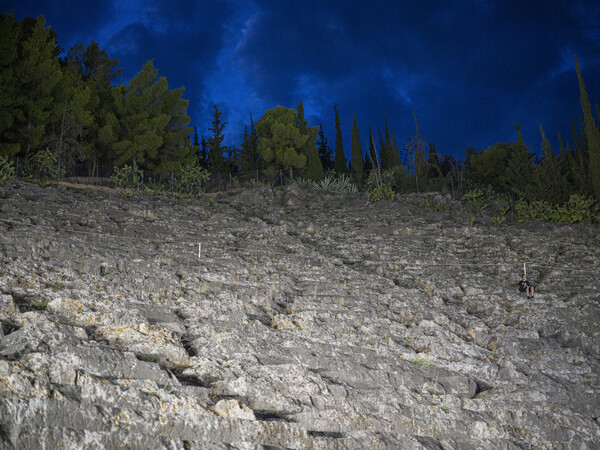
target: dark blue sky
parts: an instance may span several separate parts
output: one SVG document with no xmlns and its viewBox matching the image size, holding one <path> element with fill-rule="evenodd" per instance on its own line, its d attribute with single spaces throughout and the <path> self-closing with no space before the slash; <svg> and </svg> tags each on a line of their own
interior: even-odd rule
<svg viewBox="0 0 600 450">
<path fill-rule="evenodd" d="M 383 126 L 385 117 L 400 146 L 415 133 L 413 111 L 416 113 L 424 140 L 435 143 L 438 152 L 462 158 L 468 144 L 480 150 L 497 142 L 517 139 L 513 123 L 520 122 L 526 143 L 536 152 L 541 147 L 540 123 L 557 151 L 559 130 L 565 141 L 571 141 L 570 115 L 580 116 L 579 91 L 572 55 L 577 53 L 592 105 L 600 102 L 600 2 L 588 0 L 454 0 L 450 1 L 266 0 L 245 1 L 223 0 L 108 0 L 104 1 L 62 0 L 0 0 L 0 10 L 14 12 L 17 18 L 42 15 L 59 36 L 59 45 L 64 48 L 94 40 L 114 58 L 120 58 L 125 83 L 150 58 L 172 88 L 186 86 L 184 97 L 190 100 L 189 114 L 200 135 L 207 135 L 215 102 L 226 120 L 226 145 L 239 145 L 244 123 L 248 125 L 250 114 L 257 120 L 268 109 L 281 105 L 294 108 L 302 98 L 310 126 L 321 123 L 332 147 L 335 141 L 334 104 L 338 104 L 346 154 L 350 155 L 351 113 L 355 110 L 364 148 L 370 123 L 375 134 Z"/>
</svg>

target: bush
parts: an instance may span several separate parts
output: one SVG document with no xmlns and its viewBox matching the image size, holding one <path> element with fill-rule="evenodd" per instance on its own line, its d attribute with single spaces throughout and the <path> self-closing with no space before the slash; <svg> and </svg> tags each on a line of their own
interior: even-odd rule
<svg viewBox="0 0 600 450">
<path fill-rule="evenodd" d="M 24 173 L 24 177 L 26 180 L 35 181 L 41 186 L 45 185 L 51 180 L 57 180 L 63 177 L 65 172 L 61 167 L 59 170 L 58 161 L 58 155 L 51 152 L 49 148 L 47 148 L 29 156 Z"/>
<path fill-rule="evenodd" d="M 600 224 L 599 206 L 595 202 L 593 198 L 576 194 L 572 194 L 566 202 L 561 205 L 554 205 L 546 201 L 536 201 L 528 202 L 522 199 L 516 202 L 515 209 L 518 221 L 522 222 L 526 221 L 535 220 L 553 222 L 584 223 L 596 223 Z"/>
<path fill-rule="evenodd" d="M 110 177 L 116 187 L 131 188 L 140 188 L 142 185 L 142 172 L 139 168 L 135 168 L 132 166 L 128 166 L 126 165 L 121 168 L 114 167 L 114 174 Z"/>
<path fill-rule="evenodd" d="M 376 186 L 366 191 L 367 195 L 369 195 L 371 202 L 375 202 L 383 200 L 394 200 L 395 196 L 395 192 L 391 186 L 385 185 L 387 186 Z"/>
<path fill-rule="evenodd" d="M 15 173 L 13 162 L 11 159 L 5 156 L 0 156 L 0 186 L 4 186 L 9 183 L 14 179 Z"/>
<path fill-rule="evenodd" d="M 177 175 L 175 186 L 175 190 L 180 194 L 189 197 L 199 195 L 201 192 L 201 184 L 206 185 L 210 179 L 210 173 L 198 165 L 188 164 L 182 167 Z"/>
</svg>

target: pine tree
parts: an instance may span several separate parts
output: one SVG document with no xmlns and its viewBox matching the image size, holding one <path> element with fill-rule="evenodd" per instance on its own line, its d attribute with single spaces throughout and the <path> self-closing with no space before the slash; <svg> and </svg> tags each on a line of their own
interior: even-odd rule
<svg viewBox="0 0 600 450">
<path fill-rule="evenodd" d="M 91 89 L 81 78 L 75 67 L 68 65 L 63 68 L 63 74 L 57 86 L 56 92 L 47 133 L 49 146 L 58 158 L 59 169 L 68 170 L 79 161 L 85 159 L 84 149 L 86 146 L 82 139 L 94 122 L 91 109 Z"/>
<path fill-rule="evenodd" d="M 14 16 L 2 14 L 2 38 L 7 33 L 17 33 L 17 55 L 15 59 L 14 35 L 8 37 L 7 43 L 2 42 L 3 64 L 9 63 L 11 69 L 9 73 L 0 77 L 0 92 L 5 96 L 1 102 L 9 102 L 10 107 L 4 114 L 7 120 L 0 127 L 4 127 L 0 147 L 3 153 L 12 154 L 22 151 L 27 158 L 31 150 L 37 149 L 46 144 L 46 129 L 50 123 L 57 87 L 62 77 L 62 73 L 57 55 L 59 51 L 55 40 L 56 34 L 46 26 L 42 17 L 35 19 L 27 18 L 15 25 Z"/>
<path fill-rule="evenodd" d="M 278 106 L 272 109 L 267 110 L 257 122 L 258 150 L 261 159 L 273 176 L 280 170 L 289 170 L 290 178 L 293 178 L 293 168 L 303 169 L 307 166 L 307 156 L 304 152 L 306 143 L 309 138 L 308 134 L 303 134 L 297 126 L 298 116 L 294 110 L 282 106 Z"/>
<path fill-rule="evenodd" d="M 119 166 L 131 162 L 132 166 L 137 168 L 141 164 L 154 168 L 158 157 L 159 149 L 163 144 L 163 137 L 166 128 L 172 117 L 161 112 L 157 106 L 162 96 L 167 91 L 167 82 L 165 77 L 157 78 L 158 72 L 151 60 L 146 62 L 141 71 L 130 80 L 128 85 L 124 86 L 115 94 L 120 128 L 117 140 L 113 146 L 116 152 L 116 165 Z"/>
<path fill-rule="evenodd" d="M 510 144 L 506 163 L 506 168 L 503 172 L 500 181 L 502 188 L 509 190 L 521 198 L 529 200 L 534 199 L 537 194 L 533 177 L 533 167 L 532 169 L 533 154 L 528 150 L 521 133 L 519 123 L 515 123 L 515 127 L 517 132 L 517 141 Z"/>
<path fill-rule="evenodd" d="M 363 176 L 363 158 L 362 149 L 359 132 L 355 115 L 353 110 L 353 126 L 351 136 L 352 164 L 352 172 L 354 176 L 355 182 L 359 183 L 362 182 Z"/>
<path fill-rule="evenodd" d="M 169 117 L 170 119 L 167 125 L 162 131 L 161 135 L 163 142 L 156 162 L 154 166 L 156 171 L 162 174 L 177 172 L 187 165 L 194 164 L 196 161 L 192 147 L 189 141 L 191 130 L 188 126 L 191 120 L 187 113 L 189 101 L 182 98 L 185 88 L 181 87 L 176 89 L 166 91 L 162 93 L 159 103 L 156 104 L 158 114 L 163 114 Z"/>
<path fill-rule="evenodd" d="M 596 127 L 590 104 L 576 55 L 575 62 L 580 90 L 580 100 L 584 116 L 585 126 L 585 133 L 587 140 L 587 144 L 589 156 L 589 170 L 595 197 L 600 200 L 600 134 L 597 127 Z"/>
<path fill-rule="evenodd" d="M 112 147 L 115 141 L 117 130 L 112 126 L 116 124 L 114 97 L 114 92 L 116 88 L 112 86 L 112 81 L 121 74 L 122 69 L 118 67 L 118 59 L 110 59 L 105 50 L 101 50 L 96 42 L 92 41 L 86 48 L 81 44 L 76 44 L 69 49 L 66 58 L 62 61 L 63 65 L 75 67 L 90 91 L 89 109 L 92 115 L 92 122 L 84 131 L 82 138 L 82 149 L 85 159 L 88 163 L 88 172 L 90 176 L 96 173 L 96 168 L 100 163 L 108 167 L 113 167 L 114 157 Z"/>
<path fill-rule="evenodd" d="M 21 146 L 17 138 L 19 132 L 17 127 L 15 127 L 15 122 L 19 113 L 18 105 L 15 100 L 18 95 L 18 91 L 15 87 L 14 76 L 14 67 L 19 55 L 19 48 L 20 26 L 13 15 L 9 14 L 1 14 L 0 17 L 0 156 L 12 156 L 19 153 Z"/>
<path fill-rule="evenodd" d="M 328 171 L 334 168 L 334 164 L 332 160 L 332 152 L 330 147 L 329 147 L 327 139 L 324 134 L 323 129 L 321 124 L 319 124 L 318 139 L 316 146 L 318 150 L 318 155 L 320 159 L 323 171 Z"/>
<path fill-rule="evenodd" d="M 212 133 L 208 140 L 208 165 L 211 173 L 223 173 L 225 170 L 225 160 L 223 156 L 224 148 L 222 145 L 224 138 L 223 130 L 227 122 L 221 122 L 220 118 L 222 114 L 215 103 L 214 108 L 213 120 L 210 128 L 209 129 Z"/>
<path fill-rule="evenodd" d="M 337 173 L 346 173 L 348 169 L 343 147 L 343 143 L 341 127 L 338 110 L 337 109 L 337 104 L 334 105 L 335 117 L 336 136 L 335 147 L 335 161 L 334 168 Z"/>
</svg>

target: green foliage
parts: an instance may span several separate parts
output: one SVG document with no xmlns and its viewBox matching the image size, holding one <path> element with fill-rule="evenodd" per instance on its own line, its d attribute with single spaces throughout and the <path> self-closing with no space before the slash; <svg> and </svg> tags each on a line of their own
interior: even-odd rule
<svg viewBox="0 0 600 450">
<path fill-rule="evenodd" d="M 353 197 L 360 195 L 360 193 L 357 187 L 348 175 L 342 174 L 335 177 L 328 173 L 319 183 L 309 179 L 299 179 L 295 182 L 304 188 L 321 191 L 333 194 L 346 195 Z"/>
<path fill-rule="evenodd" d="M 275 169 L 274 173 L 280 169 L 289 170 L 292 178 L 292 168 L 306 168 L 307 156 L 302 153 L 303 148 L 309 137 L 308 135 L 302 134 L 299 128 L 295 125 L 296 121 L 296 114 L 294 110 L 282 106 L 278 106 L 272 109 L 267 110 L 257 123 L 257 135 L 259 140 L 258 149 L 260 156 L 268 168 Z"/>
<path fill-rule="evenodd" d="M 483 212 L 488 206 L 485 197 L 484 191 L 481 189 L 474 189 L 467 192 L 463 195 L 462 199 L 473 212 L 479 217 L 481 216 Z"/>
<path fill-rule="evenodd" d="M 379 176 L 377 170 L 371 170 L 366 182 L 367 188 L 365 192 L 370 198 L 371 202 L 375 202 L 383 200 L 393 200 L 395 196 L 395 192 L 393 187 L 394 175 L 394 170 L 389 170 L 385 171 Z"/>
<path fill-rule="evenodd" d="M 426 200 L 426 206 L 433 211 L 438 212 L 446 211 L 448 209 L 448 205 L 444 202 L 437 202 L 433 200 Z"/>
<path fill-rule="evenodd" d="M 55 180 L 64 177 L 64 169 L 59 168 L 58 162 L 59 158 L 55 153 L 51 152 L 48 147 L 33 154 L 28 158 L 24 174 L 24 178 L 28 180 L 35 181 L 41 186 L 46 185 L 51 180 Z"/>
<path fill-rule="evenodd" d="M 491 219 L 494 224 L 499 228 L 506 218 L 505 216 L 492 216 Z"/>
<path fill-rule="evenodd" d="M 156 167 L 159 156 L 159 149 L 163 144 L 163 136 L 171 118 L 160 109 L 161 97 L 167 92 L 167 80 L 163 77 L 157 78 L 158 70 L 154 68 L 152 61 L 148 61 L 140 72 L 132 78 L 127 86 L 123 86 L 114 92 L 118 115 L 117 138 L 112 147 L 115 152 L 116 165 L 121 166 L 130 162 L 135 166 L 139 163 L 148 165 L 151 169 Z"/>
<path fill-rule="evenodd" d="M 580 101 L 584 116 L 585 128 L 584 128 L 587 141 L 587 148 L 589 156 L 589 169 L 595 197 L 600 200 L 600 131 L 599 131 L 592 113 L 590 102 L 585 88 L 585 84 L 581 75 L 581 72 L 576 55 L 575 62 L 580 90 Z"/>
<path fill-rule="evenodd" d="M 314 181 L 320 181 L 323 179 L 324 175 L 322 163 L 317 150 L 318 149 L 310 148 L 308 149 L 307 162 L 305 173 L 306 177 Z"/>
<path fill-rule="evenodd" d="M 362 149 L 359 132 L 356 119 L 354 112 L 353 113 L 353 125 L 351 137 L 352 163 L 352 171 L 355 182 L 362 183 L 363 175 L 363 158 Z"/>
<path fill-rule="evenodd" d="M 344 153 L 342 136 L 341 127 L 338 110 L 337 109 L 337 105 L 338 104 L 334 105 L 335 117 L 336 136 L 335 147 L 335 159 L 334 168 L 337 173 L 345 173 L 347 170 L 347 165 Z"/>
<path fill-rule="evenodd" d="M 599 222 L 600 216 L 600 208 L 591 197 L 574 194 L 562 205 L 555 205 L 542 200 L 528 202 L 523 199 L 518 200 L 515 205 L 515 211 L 517 215 L 517 219 L 521 222 L 534 220 L 552 222 L 587 223 Z"/>
<path fill-rule="evenodd" d="M 375 202 L 383 200 L 394 200 L 395 194 L 393 188 L 388 185 L 383 186 L 377 186 L 367 189 L 366 194 L 369 195 L 371 202 Z"/>
<path fill-rule="evenodd" d="M 210 179 L 210 173 L 197 164 L 186 164 L 179 172 L 177 175 L 177 180 L 175 184 L 175 190 L 180 194 L 187 197 L 191 197 L 199 195 L 201 192 L 201 185 L 206 185 Z"/>
<path fill-rule="evenodd" d="M 15 175 L 15 171 L 14 167 L 13 162 L 9 157 L 0 155 L 0 186 L 4 186 L 11 182 Z"/>
<path fill-rule="evenodd" d="M 114 167 L 114 175 L 110 177 L 112 181 L 117 187 L 130 188 L 141 188 L 142 184 L 142 172 L 139 168 L 131 166 L 126 165 L 120 168 Z"/>
</svg>

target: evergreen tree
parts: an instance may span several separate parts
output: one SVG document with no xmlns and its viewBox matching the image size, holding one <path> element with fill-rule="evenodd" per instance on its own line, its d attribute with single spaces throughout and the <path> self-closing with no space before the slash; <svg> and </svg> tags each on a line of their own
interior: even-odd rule
<svg viewBox="0 0 600 450">
<path fill-rule="evenodd" d="M 429 165 L 428 178 L 441 178 L 442 174 L 440 162 L 434 143 L 430 143 L 429 148 L 428 161 Z"/>
<path fill-rule="evenodd" d="M 158 106 L 161 98 L 167 90 L 167 80 L 163 77 L 157 78 L 158 71 L 150 60 L 143 66 L 142 70 L 131 79 L 128 85 L 122 87 L 115 92 L 115 102 L 118 113 L 119 133 L 113 147 L 116 153 L 115 164 L 121 166 L 130 162 L 132 166 L 137 168 L 138 164 L 149 165 L 153 169 L 158 158 L 159 149 L 163 144 L 163 138 L 165 130 L 171 119 L 169 115 L 163 113 Z"/>
<path fill-rule="evenodd" d="M 304 152 L 306 143 L 309 138 L 308 134 L 301 133 L 297 125 L 299 121 L 299 115 L 292 109 L 279 106 L 266 111 L 257 123 L 258 149 L 259 155 L 273 175 L 279 170 L 289 170 L 290 178 L 293 178 L 293 169 L 298 168 L 302 169 L 306 167 L 307 161 L 307 156 Z"/>
<path fill-rule="evenodd" d="M 400 151 L 394 135 L 394 133 L 393 132 L 391 136 L 392 140 L 393 161 L 393 166 L 402 166 L 403 164 L 402 159 L 401 161 Z"/>
<path fill-rule="evenodd" d="M 302 100 L 300 100 L 297 106 L 297 114 L 294 122 L 302 135 L 306 135 L 307 138 L 302 147 L 301 153 L 307 157 L 307 161 L 305 175 L 306 177 L 315 181 L 320 181 L 323 177 L 323 167 L 315 143 L 318 133 L 317 127 L 308 126 L 308 123 L 305 118 L 304 110 Z"/>
<path fill-rule="evenodd" d="M 204 169 L 208 169 L 208 156 L 209 152 L 208 147 L 208 142 L 205 138 L 204 135 L 201 140 L 200 157 L 200 166 Z"/>
<path fill-rule="evenodd" d="M 247 124 L 244 129 L 244 133 L 242 136 L 242 140 L 241 149 L 239 155 L 239 160 L 242 171 L 256 171 L 259 167 L 258 141 L 256 127 L 256 126 L 251 115 L 250 118 L 250 130 L 249 132 Z"/>
<path fill-rule="evenodd" d="M 214 106 L 214 114 L 212 123 L 209 129 L 212 133 L 208 140 L 208 162 L 210 173 L 224 173 L 226 163 L 223 156 L 224 148 L 222 145 L 224 138 L 223 130 L 226 122 L 221 122 L 220 118 L 222 114 L 219 110 L 216 104 Z"/>
<path fill-rule="evenodd" d="M 527 148 L 520 130 L 520 126 L 517 122 L 515 126 L 518 138 L 516 142 L 512 142 L 509 146 L 506 167 L 501 176 L 500 181 L 501 186 L 517 195 L 518 197 L 530 200 L 534 199 L 536 195 L 535 183 L 533 177 L 533 167 L 532 169 L 533 154 Z"/>
<path fill-rule="evenodd" d="M 318 182 L 322 180 L 324 176 L 323 166 L 320 157 L 319 153 L 316 148 L 308 150 L 307 161 L 305 172 L 305 177 L 314 181 Z"/>
<path fill-rule="evenodd" d="M 85 159 L 83 137 L 88 132 L 88 128 L 93 125 L 93 119 L 90 102 L 91 98 L 91 90 L 81 78 L 75 67 L 68 65 L 63 68 L 63 74 L 57 87 L 50 120 L 50 125 L 47 130 L 48 142 L 53 152 L 58 158 L 59 169 L 68 170 L 79 161 Z"/>
<path fill-rule="evenodd" d="M 16 20 L 14 16 L 10 14 L 0 14 L 0 156 L 12 156 L 19 153 L 21 146 L 17 139 L 18 129 L 14 124 L 20 111 L 16 99 L 18 96 L 18 91 L 15 87 L 14 76 L 14 67 L 19 55 L 20 39 L 20 25 Z"/>
<path fill-rule="evenodd" d="M 542 125 L 540 125 L 540 129 L 542 140 L 542 146 L 543 154 L 540 167 L 540 187 L 541 185 L 540 199 L 557 204 L 561 204 L 568 199 L 569 193 L 564 179 L 560 172 L 556 156 L 543 130 Z"/>
<path fill-rule="evenodd" d="M 387 170 L 392 168 L 396 165 L 397 161 L 395 156 L 387 121 L 387 118 L 384 118 L 385 122 L 384 131 L 385 139 L 382 139 L 380 133 L 381 151 L 381 165 L 383 170 Z"/>
<path fill-rule="evenodd" d="M 9 108 L 2 113 L 6 118 L 0 126 L 3 130 L 0 145 L 1 153 L 14 155 L 20 151 L 27 157 L 32 149 L 37 149 L 46 144 L 46 129 L 50 123 L 57 87 L 63 74 L 57 56 L 59 51 L 55 40 L 56 34 L 46 26 L 43 17 L 36 19 L 27 18 L 16 24 L 12 15 L 3 14 L 1 19 L 2 31 L 1 57 L 3 66 L 7 64 L 12 68 L 9 72 L 0 76 L 0 91 L 3 95 L 1 102 L 9 104 Z M 4 36 L 7 32 L 11 36 Z"/>
<path fill-rule="evenodd" d="M 340 122 L 339 115 L 337 108 L 337 104 L 334 105 L 335 117 L 336 136 L 335 147 L 335 159 L 334 168 L 337 173 L 347 173 L 347 165 L 343 147 L 343 142 Z"/>
<path fill-rule="evenodd" d="M 104 50 L 101 50 L 96 42 L 92 41 L 86 48 L 81 44 L 76 44 L 69 49 L 66 58 L 62 61 L 63 65 L 75 67 L 90 91 L 89 109 L 92 115 L 92 122 L 84 131 L 82 138 L 82 150 L 85 158 L 88 162 L 88 171 L 89 175 L 95 174 L 97 165 L 102 163 L 111 168 L 114 162 L 114 156 L 112 148 L 116 138 L 116 107 L 114 101 L 114 95 L 116 88 L 112 86 L 112 81 L 121 74 L 122 69 L 118 67 L 118 59 L 111 59 Z"/>
<path fill-rule="evenodd" d="M 323 129 L 320 123 L 318 134 L 319 138 L 317 144 L 318 153 L 321 163 L 322 169 L 326 171 L 330 170 L 334 168 L 334 163 L 332 160 L 332 152 L 330 147 L 329 147 L 327 139 L 324 134 Z"/>
<path fill-rule="evenodd" d="M 187 109 L 189 101 L 182 98 L 185 88 L 181 87 L 173 90 L 165 90 L 156 106 L 156 113 L 165 115 L 169 117 L 169 121 L 166 126 L 162 131 L 161 136 L 163 142 L 159 152 L 158 157 L 154 164 L 155 170 L 162 174 L 175 173 L 179 171 L 186 165 L 195 163 L 194 153 L 189 141 L 191 130 L 188 126 L 191 120 L 187 113 Z"/>
<path fill-rule="evenodd" d="M 355 115 L 353 110 L 353 125 L 351 137 L 352 163 L 352 172 L 354 176 L 355 182 L 362 183 L 363 173 L 363 158 L 362 149 L 359 132 Z"/>
<path fill-rule="evenodd" d="M 596 127 L 590 104 L 577 59 L 575 55 L 575 61 L 580 90 L 580 100 L 584 116 L 585 126 L 585 134 L 587 139 L 587 143 L 589 156 L 589 170 L 595 197 L 600 200 L 600 134 L 598 128 Z"/>
</svg>

